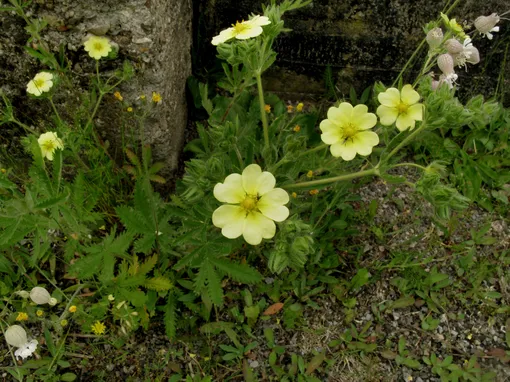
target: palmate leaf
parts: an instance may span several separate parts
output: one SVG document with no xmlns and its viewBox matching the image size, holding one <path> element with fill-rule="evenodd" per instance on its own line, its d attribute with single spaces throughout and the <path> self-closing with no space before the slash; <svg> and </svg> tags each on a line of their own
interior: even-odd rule
<svg viewBox="0 0 510 382">
<path fill-rule="evenodd" d="M 227 260 L 216 258 L 210 258 L 209 260 L 216 268 L 222 272 L 226 273 L 229 277 L 235 281 L 242 283 L 249 284 L 254 284 L 259 282 L 263 279 L 260 273 L 246 264 L 240 264 L 231 262 Z"/>
</svg>

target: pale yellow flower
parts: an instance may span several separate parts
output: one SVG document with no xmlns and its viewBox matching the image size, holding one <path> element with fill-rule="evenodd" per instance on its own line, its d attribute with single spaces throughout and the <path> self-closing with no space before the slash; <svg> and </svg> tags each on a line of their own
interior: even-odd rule
<svg viewBox="0 0 510 382">
<path fill-rule="evenodd" d="M 63 150 L 64 146 L 62 140 L 58 138 L 57 133 L 53 132 L 48 132 L 40 135 L 38 139 L 39 146 L 40 146 L 43 157 L 46 157 L 49 161 L 53 160 L 54 153 L 57 148 Z"/>
<path fill-rule="evenodd" d="M 101 322 L 100 321 L 96 321 L 91 327 L 91 330 L 94 334 L 99 335 L 104 334 L 105 332 L 106 326 Z"/>
<path fill-rule="evenodd" d="M 304 108 L 304 104 L 300 102 L 300 103 L 297 104 L 296 109 L 297 112 L 302 112 L 303 108 Z"/>
<path fill-rule="evenodd" d="M 29 319 L 27 318 L 29 318 L 27 313 L 23 312 L 19 312 L 16 318 L 16 321 L 25 321 Z"/>
<path fill-rule="evenodd" d="M 243 40 L 259 36 L 263 31 L 262 27 L 271 23 L 269 19 L 265 16 L 260 16 L 258 15 L 247 21 L 238 22 L 231 27 L 220 32 L 220 34 L 216 36 L 212 39 L 212 45 L 218 45 L 234 38 L 241 40 Z"/>
<path fill-rule="evenodd" d="M 127 112 L 133 112 L 133 108 L 131 107 L 129 107 L 125 110 L 127 110 Z"/>
<path fill-rule="evenodd" d="M 274 221 L 280 222 L 285 220 L 289 215 L 289 209 L 283 205 L 289 202 L 288 192 L 280 188 L 274 188 L 277 180 L 271 173 L 264 171 L 255 163 L 246 167 L 241 175 L 236 173 L 227 176 L 223 183 L 218 183 L 214 188 L 214 195 L 216 199 L 227 204 L 221 206 L 215 210 L 212 216 L 213 225 L 222 229 L 222 233 L 226 238 L 235 239 L 242 235 L 247 242 L 252 245 L 259 245 L 263 239 L 270 239 L 275 235 L 276 227 Z"/>
<path fill-rule="evenodd" d="M 44 92 L 48 92 L 53 85 L 53 74 L 46 72 L 39 72 L 27 85 L 27 92 L 31 94 L 36 96 L 40 96 Z"/>
<path fill-rule="evenodd" d="M 294 198 L 297 198 L 297 193 L 296 192 L 292 192 L 291 196 Z"/>
<path fill-rule="evenodd" d="M 312 178 L 314 174 L 312 170 L 309 170 L 306 175 L 308 178 Z"/>
<path fill-rule="evenodd" d="M 294 109 L 294 106 L 290 105 L 287 105 L 287 112 L 289 113 L 293 113 Z"/>
<path fill-rule="evenodd" d="M 42 317 L 44 315 L 44 311 L 40 310 L 38 310 L 37 309 L 36 314 L 38 317 Z"/>
<path fill-rule="evenodd" d="M 97 60 L 101 59 L 103 57 L 107 57 L 111 51 L 112 47 L 108 38 L 91 35 L 84 44 L 84 49 L 88 52 L 89 56 Z"/>
<path fill-rule="evenodd" d="M 69 312 L 74 313 L 76 312 L 77 308 L 74 304 L 73 307 L 72 305 L 69 309 Z"/>
<path fill-rule="evenodd" d="M 419 103 L 420 95 L 409 84 L 404 86 L 400 92 L 395 88 L 390 88 L 378 95 L 378 99 L 381 104 L 377 110 L 377 115 L 379 116 L 381 124 L 387 126 L 392 125 L 396 121 L 396 126 L 399 131 L 404 131 L 408 129 L 414 129 L 416 121 L 422 121 L 423 115 L 423 105 Z"/>
<path fill-rule="evenodd" d="M 375 132 L 369 131 L 377 122 L 377 117 L 372 113 L 368 113 L 368 108 L 364 105 L 358 105 L 354 107 L 350 103 L 343 102 L 337 107 L 331 107 L 328 111 L 327 118 L 321 122 L 320 127 L 322 132 L 321 138 L 324 143 L 331 145 L 330 150 L 332 155 L 336 157 L 341 157 L 346 161 L 352 160 L 357 154 L 365 156 L 370 154 L 372 150 L 379 142 L 379 137 Z"/>
</svg>

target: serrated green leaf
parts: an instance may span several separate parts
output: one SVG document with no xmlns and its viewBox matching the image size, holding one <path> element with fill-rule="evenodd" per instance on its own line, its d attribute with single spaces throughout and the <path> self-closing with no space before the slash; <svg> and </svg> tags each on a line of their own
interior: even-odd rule
<svg viewBox="0 0 510 382">
<path fill-rule="evenodd" d="M 165 315 L 164 319 L 165 325 L 165 330 L 166 334 L 170 339 L 174 339 L 176 335 L 176 323 L 177 321 L 176 316 L 176 312 L 177 302 L 176 297 L 173 293 L 169 293 L 167 299 L 167 303 L 165 307 Z"/>
<path fill-rule="evenodd" d="M 169 279 L 162 276 L 158 276 L 160 277 L 156 277 L 148 279 L 145 283 L 145 287 L 152 290 L 159 291 L 163 291 L 170 290 L 173 286 L 172 282 Z"/>
<path fill-rule="evenodd" d="M 217 269 L 227 274 L 231 278 L 235 281 L 247 284 L 254 284 L 259 282 L 263 279 L 259 272 L 249 266 L 250 265 L 244 264 L 234 263 L 227 260 L 216 258 L 211 257 L 209 260 Z"/>
</svg>

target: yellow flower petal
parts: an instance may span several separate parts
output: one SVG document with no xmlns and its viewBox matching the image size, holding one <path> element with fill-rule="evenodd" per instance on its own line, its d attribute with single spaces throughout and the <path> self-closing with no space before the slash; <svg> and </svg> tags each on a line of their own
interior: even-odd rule
<svg viewBox="0 0 510 382">
<path fill-rule="evenodd" d="M 389 107 L 396 107 L 399 105 L 400 101 L 400 92 L 395 88 L 390 88 L 385 91 L 386 92 L 379 93 L 378 98 L 379 102 L 383 105 Z"/>
<path fill-rule="evenodd" d="M 337 129 L 336 131 L 333 131 L 321 134 L 321 140 L 325 143 L 329 145 L 335 144 L 336 143 L 342 139 L 341 129 Z"/>
<path fill-rule="evenodd" d="M 212 44 L 214 45 L 218 45 L 227 41 L 235 37 L 234 28 L 228 28 L 228 29 L 221 31 L 219 35 L 215 36 L 212 40 Z"/>
<path fill-rule="evenodd" d="M 347 141 L 344 143 L 340 142 L 332 145 L 330 151 L 331 149 L 331 154 L 336 157 L 342 157 L 343 160 L 348 161 L 353 160 L 356 155 L 356 150 L 354 146 L 351 141 Z"/>
<path fill-rule="evenodd" d="M 342 126 L 347 124 L 351 121 L 351 117 L 353 109 L 352 105 L 348 103 L 344 102 L 337 107 L 333 107 L 329 108 L 327 115 L 328 119 L 334 124 L 338 126 Z"/>
<path fill-rule="evenodd" d="M 414 104 L 408 108 L 407 114 L 413 119 L 418 121 L 422 121 L 423 117 L 423 105 L 421 104 Z"/>
<path fill-rule="evenodd" d="M 242 175 L 235 173 L 230 175 L 225 178 L 224 183 L 220 183 L 216 184 L 214 188 L 213 193 L 216 199 L 221 202 L 232 203 L 240 203 L 244 199 L 245 195 L 242 184 Z"/>
<path fill-rule="evenodd" d="M 262 172 L 260 166 L 256 164 L 248 165 L 243 171 L 242 176 L 242 182 L 244 190 L 247 194 L 252 195 L 257 195 L 261 196 L 273 189 L 276 183 L 276 180 L 272 174 L 268 172 Z"/>
<path fill-rule="evenodd" d="M 263 237 L 265 239 L 270 239 L 275 235 L 276 229 L 275 223 L 272 220 L 257 212 L 252 212 L 247 215 L 243 235 L 244 239 L 251 245 L 257 245 L 261 243 Z"/>
<path fill-rule="evenodd" d="M 384 105 L 380 105 L 377 109 L 377 111 L 376 112 L 380 119 L 380 123 L 385 126 L 388 126 L 393 124 L 396 120 L 398 116 L 398 109 L 390 107 Z"/>
<path fill-rule="evenodd" d="M 404 103 L 408 105 L 412 105 L 418 102 L 420 98 L 420 97 L 419 93 L 414 90 L 412 86 L 408 84 L 404 86 L 403 87 L 401 91 L 401 99 Z"/>
<path fill-rule="evenodd" d="M 263 31 L 262 27 L 258 26 L 254 26 L 256 27 L 246 29 L 234 36 L 238 39 L 243 40 L 259 36 Z"/>
<path fill-rule="evenodd" d="M 212 219 L 213 223 L 216 227 L 221 228 L 231 224 L 239 224 L 243 222 L 246 215 L 246 211 L 241 207 L 237 205 L 222 205 L 213 212 Z"/>
<path fill-rule="evenodd" d="M 408 129 L 409 128 L 412 130 L 415 126 L 415 121 L 410 115 L 406 114 L 402 114 L 400 115 L 399 115 L 396 121 L 396 126 L 399 131 L 404 131 Z"/>
<path fill-rule="evenodd" d="M 263 215 L 273 220 L 280 222 L 285 220 L 289 216 L 289 212 L 288 208 L 283 205 L 289 202 L 289 197 L 288 193 L 284 190 L 280 188 L 276 188 L 265 194 L 261 197 L 257 204 L 258 209 L 260 210 Z"/>
<path fill-rule="evenodd" d="M 356 134 L 354 144 L 356 148 L 357 153 L 361 155 L 366 156 L 372 153 L 373 147 L 379 144 L 379 136 L 375 132 L 369 131 L 363 131 Z"/>
<path fill-rule="evenodd" d="M 375 126 L 377 122 L 377 118 L 375 114 L 371 113 L 366 113 L 364 114 L 356 117 L 355 122 L 356 125 L 359 130 L 365 130 L 370 129 Z"/>
</svg>

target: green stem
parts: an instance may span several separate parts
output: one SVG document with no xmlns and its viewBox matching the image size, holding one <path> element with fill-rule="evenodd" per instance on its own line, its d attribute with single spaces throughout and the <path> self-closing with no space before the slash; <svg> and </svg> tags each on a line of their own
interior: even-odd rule
<svg viewBox="0 0 510 382">
<path fill-rule="evenodd" d="M 399 167 L 402 167 L 409 166 L 418 168 L 424 171 L 428 170 L 426 168 L 426 167 L 413 163 L 401 163 L 391 166 L 391 168 Z"/>
<path fill-rule="evenodd" d="M 264 97 L 260 70 L 256 72 L 257 87 L 259 99 L 261 119 L 263 126 L 264 142 L 266 147 L 269 147 L 269 143 L 268 124 L 267 118 L 265 110 L 265 102 Z"/>
<path fill-rule="evenodd" d="M 302 152 L 297 156 L 299 157 L 315 152 L 322 150 L 325 148 L 329 147 L 328 146 L 327 144 L 321 144 L 311 149 Z"/>
<path fill-rule="evenodd" d="M 49 100 L 54 113 L 56 115 L 59 127 L 62 126 L 63 126 L 63 124 L 59 114 L 53 101 L 53 98 L 51 97 L 49 97 Z"/>
<path fill-rule="evenodd" d="M 378 163 L 381 163 L 382 161 L 386 162 L 393 156 L 403 147 L 406 145 L 418 135 L 426 126 L 426 121 L 423 121 L 420 127 L 415 130 L 410 134 L 396 147 L 383 159 Z"/>
<path fill-rule="evenodd" d="M 306 182 L 294 183 L 296 184 L 283 185 L 282 188 L 287 189 L 304 188 L 321 185 L 343 181 L 350 180 L 366 176 L 375 175 L 379 175 L 380 173 L 378 167 L 368 170 L 360 171 L 353 173 L 329 178 L 325 178 L 318 180 Z"/>
<path fill-rule="evenodd" d="M 23 128 L 27 133 L 32 134 L 35 132 L 26 125 L 20 122 L 16 119 L 11 117 L 10 122 L 14 123 L 19 126 Z"/>
</svg>

